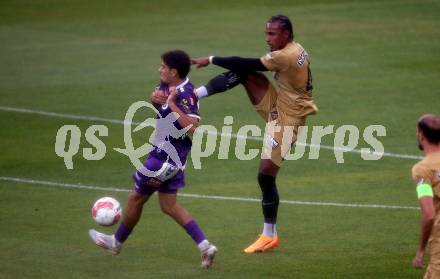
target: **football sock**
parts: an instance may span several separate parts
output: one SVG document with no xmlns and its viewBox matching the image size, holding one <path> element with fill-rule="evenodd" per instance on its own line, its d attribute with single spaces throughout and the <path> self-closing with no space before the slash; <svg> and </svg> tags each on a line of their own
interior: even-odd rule
<svg viewBox="0 0 440 279">
<path fill-rule="evenodd" d="M 202 252 L 207 250 L 210 246 L 210 245 L 209 241 L 205 239 L 206 240 L 204 240 L 197 245 L 200 251 Z"/>
<path fill-rule="evenodd" d="M 115 239 L 121 243 L 122 243 L 128 238 L 132 231 L 131 229 L 130 229 L 122 223 L 121 223 L 118 228 L 114 236 L 115 236 Z"/>
<path fill-rule="evenodd" d="M 195 88 L 195 92 L 199 99 L 201 99 L 208 96 L 208 92 L 205 86 L 201 86 L 196 89 Z"/>
<path fill-rule="evenodd" d="M 200 228 L 195 220 L 192 220 L 183 226 L 186 231 L 196 243 L 196 244 L 200 244 L 202 241 L 206 239 L 204 234 Z"/>
<path fill-rule="evenodd" d="M 226 91 L 236 86 L 242 82 L 245 77 L 245 74 L 229 71 L 221 74 L 217 76 L 210 80 L 207 84 L 196 89 L 196 93 L 200 99 L 201 98 Z"/>
<path fill-rule="evenodd" d="M 262 193 L 262 209 L 265 223 L 275 224 L 276 223 L 278 207 L 279 203 L 279 197 L 276 185 L 274 176 L 267 175 L 260 173 L 258 175 L 258 182 L 260 186 Z"/>
<path fill-rule="evenodd" d="M 272 238 L 276 236 L 277 234 L 276 228 L 276 224 L 266 223 L 264 223 L 263 231 L 263 235 L 265 235 Z"/>
</svg>

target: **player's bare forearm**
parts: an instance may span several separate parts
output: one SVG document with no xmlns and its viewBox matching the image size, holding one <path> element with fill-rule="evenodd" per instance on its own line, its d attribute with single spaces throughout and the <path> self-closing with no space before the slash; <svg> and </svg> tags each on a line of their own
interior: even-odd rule
<svg viewBox="0 0 440 279">
<path fill-rule="evenodd" d="M 422 213 L 421 224 L 421 233 L 419 243 L 418 251 L 425 251 L 432 229 L 434 222 L 434 215 L 427 214 Z"/>
<path fill-rule="evenodd" d="M 180 126 L 184 128 L 189 127 L 189 129 L 187 132 L 188 134 L 193 135 L 198 126 L 198 121 L 196 118 L 189 116 L 185 113 L 173 102 L 169 102 L 168 105 L 171 110 L 179 115 L 179 117 L 177 121 L 180 125 Z"/>
<path fill-rule="evenodd" d="M 423 260 L 427 243 L 429 239 L 430 233 L 432 229 L 433 224 L 433 220 L 426 220 L 422 216 L 421 227 L 421 234 L 419 242 L 419 245 L 414 258 L 412 264 L 414 268 L 422 268 L 424 267 L 423 262 Z"/>
<path fill-rule="evenodd" d="M 423 258 L 426 247 L 432 230 L 434 224 L 435 214 L 435 210 L 433 205 L 433 201 L 432 197 L 426 196 L 428 197 L 423 197 L 419 200 L 421 208 L 421 223 L 420 228 L 421 230 L 419 244 L 415 257 L 413 261 L 413 267 L 418 268 L 423 268 Z"/>
<path fill-rule="evenodd" d="M 187 132 L 188 134 L 193 135 L 193 134 L 198 126 L 198 121 L 195 117 L 191 117 L 185 113 L 179 108 L 175 102 L 176 94 L 176 88 L 174 87 L 170 87 L 169 91 L 170 93 L 167 99 L 167 103 L 170 109 L 174 112 L 178 114 L 179 116 L 177 120 L 181 127 L 185 128 L 189 128 Z"/>
</svg>

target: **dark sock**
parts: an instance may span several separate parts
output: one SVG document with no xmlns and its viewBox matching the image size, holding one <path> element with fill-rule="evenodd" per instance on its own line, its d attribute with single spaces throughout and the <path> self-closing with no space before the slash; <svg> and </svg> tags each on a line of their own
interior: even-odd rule
<svg viewBox="0 0 440 279">
<path fill-rule="evenodd" d="M 209 96 L 214 94 L 223 92 L 231 89 L 241 83 L 244 79 L 246 75 L 245 74 L 229 71 L 221 74 L 215 77 L 208 82 L 205 86 L 207 90 Z"/>
<path fill-rule="evenodd" d="M 121 223 L 118 228 L 115 234 L 115 239 L 120 242 L 122 243 L 128 238 L 132 231 L 132 229 L 130 229 L 122 223 Z"/>
<path fill-rule="evenodd" d="M 279 197 L 276 185 L 274 176 L 267 175 L 260 173 L 258 175 L 258 180 L 262 193 L 262 209 L 264 218 L 264 222 L 272 224 L 276 223 L 278 207 L 279 203 Z"/>
</svg>

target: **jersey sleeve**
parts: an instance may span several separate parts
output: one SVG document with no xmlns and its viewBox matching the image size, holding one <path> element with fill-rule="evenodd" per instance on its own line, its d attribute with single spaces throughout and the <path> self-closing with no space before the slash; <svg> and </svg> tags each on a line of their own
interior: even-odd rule
<svg viewBox="0 0 440 279">
<path fill-rule="evenodd" d="M 177 96 L 176 97 L 176 103 L 179 108 L 186 114 L 189 116 L 194 117 L 198 119 L 200 119 L 199 108 L 199 104 L 197 96 L 192 92 L 188 92 L 188 90 L 184 91 L 183 91 Z"/>
<path fill-rule="evenodd" d="M 432 186 L 433 184 L 432 178 L 430 174 L 430 172 L 428 168 L 422 164 L 416 164 L 412 169 L 412 177 L 414 181 L 418 184 L 422 184 L 424 183 L 428 184 Z"/>
<path fill-rule="evenodd" d="M 275 51 L 268 53 L 260 58 L 261 61 L 266 68 L 271 71 L 282 71 L 288 68 L 290 63 L 288 58 L 283 52 L 279 51 Z"/>
</svg>

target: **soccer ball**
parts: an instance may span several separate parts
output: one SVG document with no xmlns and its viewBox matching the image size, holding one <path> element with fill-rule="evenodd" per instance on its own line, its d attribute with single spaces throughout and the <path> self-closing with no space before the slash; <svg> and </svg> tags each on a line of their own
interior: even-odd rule
<svg viewBox="0 0 440 279">
<path fill-rule="evenodd" d="M 116 199 L 109 197 L 104 197 L 97 200 L 94 204 L 92 208 L 92 216 L 96 223 L 103 226 L 110 226 L 116 224 L 119 220 L 122 214 L 122 210 L 120 204 Z"/>
</svg>

